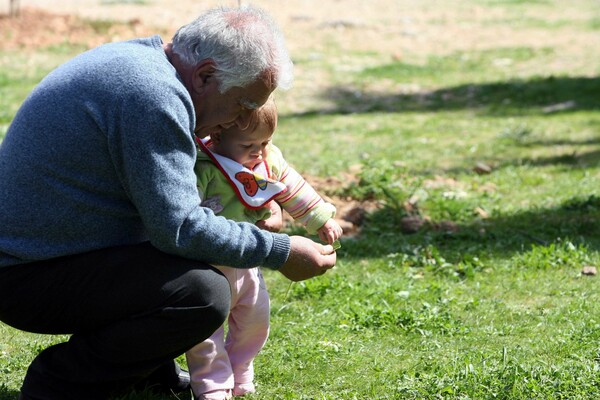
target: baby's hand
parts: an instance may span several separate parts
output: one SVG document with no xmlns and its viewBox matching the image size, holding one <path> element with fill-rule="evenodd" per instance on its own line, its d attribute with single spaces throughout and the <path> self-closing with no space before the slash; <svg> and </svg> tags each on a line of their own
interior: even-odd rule
<svg viewBox="0 0 600 400">
<path fill-rule="evenodd" d="M 339 224 L 331 217 L 322 227 L 317 230 L 319 237 L 322 241 L 327 243 L 332 244 L 341 237 L 343 231 Z"/>
<path fill-rule="evenodd" d="M 283 227 L 283 217 L 281 208 L 275 201 L 271 201 L 266 205 L 271 211 L 271 215 L 268 219 L 264 220 L 257 221 L 256 224 L 259 228 L 272 232 L 279 232 Z"/>
</svg>

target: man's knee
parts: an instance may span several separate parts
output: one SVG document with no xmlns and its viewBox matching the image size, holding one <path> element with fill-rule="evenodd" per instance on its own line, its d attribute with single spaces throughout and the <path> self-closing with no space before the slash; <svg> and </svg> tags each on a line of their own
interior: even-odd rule
<svg viewBox="0 0 600 400">
<path fill-rule="evenodd" d="M 180 293 L 185 293 L 185 297 L 181 299 L 181 305 L 186 307 L 193 314 L 197 314 L 196 320 L 205 325 L 207 324 L 214 325 L 215 329 L 223 323 L 227 317 L 230 309 L 231 295 L 230 286 L 224 275 L 217 270 L 213 269 L 192 269 L 185 273 L 180 284 Z"/>
</svg>

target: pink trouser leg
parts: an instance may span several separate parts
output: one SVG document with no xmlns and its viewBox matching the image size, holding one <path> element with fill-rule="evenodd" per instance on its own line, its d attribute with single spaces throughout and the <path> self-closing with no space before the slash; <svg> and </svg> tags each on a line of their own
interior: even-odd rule
<svg viewBox="0 0 600 400">
<path fill-rule="evenodd" d="M 205 393 L 220 390 L 232 390 L 234 385 L 233 373 L 228 355 L 224 345 L 224 326 L 221 326 L 210 338 L 195 346 L 185 354 L 191 378 L 191 385 L 195 396 Z"/>
<path fill-rule="evenodd" d="M 235 384 L 233 395 L 242 395 L 249 392 L 254 392 L 253 378 L 254 380 L 253 360 L 263 347 L 269 334 L 270 301 L 262 275 L 259 268 L 250 269 L 237 281 L 239 285 L 239 298 L 230 313 L 228 320 L 228 333 L 225 346 L 227 350 L 233 371 Z"/>
<path fill-rule="evenodd" d="M 229 281 L 232 293 L 231 308 L 227 322 L 227 340 L 224 339 L 225 327 L 221 326 L 209 339 L 195 346 L 186 353 L 187 362 L 191 377 L 193 393 L 197 396 L 208 392 L 233 390 L 233 394 L 238 396 L 250 392 L 254 392 L 253 378 L 254 380 L 253 361 L 264 345 L 268 337 L 269 331 L 270 302 L 267 290 L 259 268 L 254 268 L 246 270 L 223 267 L 219 267 Z"/>
</svg>

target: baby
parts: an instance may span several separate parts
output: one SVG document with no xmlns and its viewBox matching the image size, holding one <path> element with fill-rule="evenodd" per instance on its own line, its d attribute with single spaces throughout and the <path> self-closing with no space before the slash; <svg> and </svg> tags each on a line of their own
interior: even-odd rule
<svg viewBox="0 0 600 400">
<path fill-rule="evenodd" d="M 277 110 L 273 100 L 269 99 L 266 104 L 256 111 L 256 120 L 246 130 L 240 130 L 236 125 L 198 141 L 199 150 L 195 171 L 197 175 L 197 184 L 203 207 L 212 208 L 214 213 L 236 221 L 247 221 L 255 224 L 268 219 L 271 215 L 270 202 L 275 201 L 297 221 L 301 222 L 310 234 L 317 234 L 321 240 L 333 245 L 342 234 L 342 229 L 334 219 L 335 207 L 325 202 L 311 186 L 285 161 L 280 150 L 272 144 L 272 138 L 277 125 Z M 268 337 L 270 306 L 266 286 L 259 268 L 241 269 L 217 266 L 229 280 L 232 293 L 232 299 L 226 339 L 224 325 L 208 339 L 192 348 L 186 354 L 195 399 L 223 400 L 255 391 L 253 365 L 253 360 L 264 345 Z"/>
</svg>

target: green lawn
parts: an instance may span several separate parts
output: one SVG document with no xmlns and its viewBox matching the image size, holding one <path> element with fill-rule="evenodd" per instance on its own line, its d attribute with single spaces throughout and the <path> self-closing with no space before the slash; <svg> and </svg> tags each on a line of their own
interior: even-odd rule
<svg viewBox="0 0 600 400">
<path fill-rule="evenodd" d="M 275 140 L 293 166 L 309 175 L 339 177 L 341 186 L 321 188 L 329 194 L 378 203 L 380 207 L 368 215 L 359 236 L 343 238 L 336 269 L 321 277 L 291 285 L 278 273 L 265 271 L 272 301 L 272 331 L 268 343 L 255 362 L 258 392 L 245 398 L 250 399 L 600 399 L 600 277 L 581 273 L 584 266 L 600 267 L 600 7 L 595 0 L 557 1 L 478 0 L 412 3 L 417 36 L 401 36 L 398 46 L 401 56 L 391 57 L 388 49 L 369 48 L 368 43 L 347 44 L 360 31 L 356 28 L 320 32 L 318 45 L 292 51 L 298 72 L 296 88 L 278 95 L 281 118 Z M 62 49 L 40 49 L 34 56 L 0 52 L 0 136 L 4 134 L 23 97 L 43 75 L 71 54 Z M 32 357 L 47 345 L 66 338 L 20 333 L 0 323 L 0 400 L 17 400 L 19 384 Z M 403 216 L 417 216 L 427 222 L 416 234 L 402 233 Z M 127 400 L 160 399 L 147 393 L 128 396 Z M 448 32 L 432 44 L 434 28 Z M 490 168 L 485 174 L 474 171 L 478 163 Z M 384 35 L 396 32 L 385 26 L 375 32 Z M 360 166 L 354 180 L 343 180 Z M 411 198 L 416 208 L 405 207 Z"/>
</svg>

